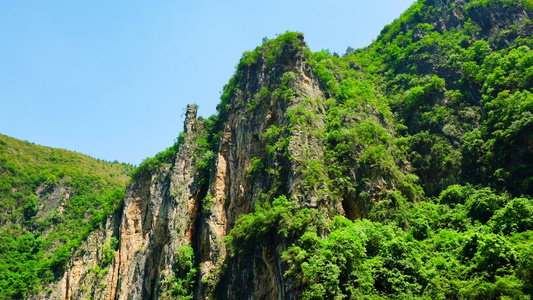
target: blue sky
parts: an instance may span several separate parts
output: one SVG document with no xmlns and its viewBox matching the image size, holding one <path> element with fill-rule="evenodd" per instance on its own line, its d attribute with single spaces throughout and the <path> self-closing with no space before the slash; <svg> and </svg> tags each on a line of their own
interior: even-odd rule
<svg viewBox="0 0 533 300">
<path fill-rule="evenodd" d="M 307 45 L 314 51 L 325 49 L 343 54 L 348 46 L 359 48 L 366 46 L 377 37 L 383 26 L 390 23 L 412 4 L 414 0 L 290 1 L 97 1 L 26 1 L 5 0 L 0 3 L 0 134 L 46 146 L 67 149 L 110 161 L 116 160 L 137 165 L 146 157 L 152 156 L 170 146 L 183 128 L 183 113 L 187 104 L 199 104 L 199 115 L 207 117 L 215 113 L 221 90 L 232 75 L 242 53 L 260 45 L 263 37 L 273 38 L 287 30 L 304 32 Z"/>
</svg>

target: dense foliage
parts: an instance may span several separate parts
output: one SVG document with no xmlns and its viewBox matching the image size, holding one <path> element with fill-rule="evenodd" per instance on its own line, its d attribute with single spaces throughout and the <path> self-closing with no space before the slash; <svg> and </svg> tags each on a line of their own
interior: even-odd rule
<svg viewBox="0 0 533 300">
<path fill-rule="evenodd" d="M 531 279 L 528 268 L 531 264 L 532 228 L 530 223 L 528 228 L 519 225 L 532 222 L 532 199 L 521 198 L 509 199 L 485 189 L 477 190 L 470 186 L 451 186 L 437 198 L 413 205 L 408 214 L 409 229 L 402 230 L 396 226 L 366 220 L 350 221 L 338 216 L 332 221 L 327 238 L 319 237 L 313 230 L 309 230 L 283 255 L 290 268 L 286 276 L 294 279 L 300 289 L 304 299 L 349 298 L 356 299 L 376 297 L 444 299 L 494 299 L 504 296 L 519 300 L 532 292 Z"/>
<path fill-rule="evenodd" d="M 167 281 L 163 281 L 159 283 L 163 292 L 160 298 L 163 299 L 179 299 L 188 300 L 193 299 L 193 289 L 197 275 L 197 271 L 195 267 L 194 252 L 193 248 L 189 246 L 184 246 L 179 248 L 176 254 L 176 261 L 173 266 L 174 276 Z"/>
<path fill-rule="evenodd" d="M 224 87 L 217 115 L 195 121 L 195 136 L 187 145 L 195 148 L 192 159 L 196 169 L 203 217 L 210 215 L 214 200 L 209 191 L 223 130 L 230 118 L 253 118 L 274 102 L 287 114 L 276 124 L 266 124 L 256 141 L 263 148 L 252 156 L 246 176 L 255 184 L 254 213 L 240 215 L 226 241 L 227 256 L 201 283 L 195 243 L 179 248 L 173 267 L 174 277 L 160 283 L 163 298 L 191 299 L 200 284 L 215 295 L 225 281 L 217 279 L 237 275 L 225 273 L 262 247 L 276 251 L 292 296 L 305 299 L 531 299 L 533 287 L 533 24 L 521 17 L 533 15 L 531 0 L 419 0 L 383 31 L 370 46 L 357 50 L 349 48 L 343 57 L 324 49 L 312 54 L 305 46 L 302 33 L 287 32 L 244 54 L 228 84 Z M 0 239 L 0 298 L 23 298 L 60 273 L 74 248 L 112 212 L 121 206 L 126 173 L 133 171 L 127 166 L 94 161 L 70 152 L 34 146 L 2 137 L 0 144 L 0 192 L 2 209 Z M 318 80 L 323 97 L 311 100 L 297 86 L 301 70 L 284 68 L 290 54 L 310 65 L 308 77 Z M 187 137 L 182 133 L 173 146 L 142 163 L 132 176 L 170 166 Z M 259 70 L 265 81 L 252 95 L 243 95 L 243 88 Z M 53 195 L 69 192 L 69 201 L 53 207 L 45 202 Z M 102 269 L 110 261 L 118 242 L 112 239 L 105 247 Z M 296 143 L 315 148 L 290 152 Z M 249 115 L 232 116 L 233 109 Z M 286 178 L 302 181 L 291 186 Z"/>
<path fill-rule="evenodd" d="M 40 290 L 44 284 L 60 276 L 71 254 L 92 231 L 100 226 L 110 214 L 121 207 L 124 196 L 124 190 L 134 166 L 96 160 L 78 153 L 39 146 L 0 135 L 0 267 L 0 299 L 23 299 Z"/>
<path fill-rule="evenodd" d="M 289 124 L 269 127 L 264 136 L 267 149 L 282 150 L 282 141 L 294 139 L 290 132 L 296 128 L 322 138 L 326 153 L 325 159 L 303 161 L 305 179 L 333 200 L 341 202 L 346 217 L 330 217 L 332 211 L 303 208 L 295 201 L 303 191 L 293 191 L 290 200 L 284 194 L 266 193 L 253 214 L 241 216 L 228 240 L 233 255 L 252 252 L 257 248 L 287 243 L 291 245 L 283 254 L 286 269 L 285 278 L 291 282 L 294 290 L 302 299 L 373 299 L 382 298 L 405 299 L 528 299 L 533 292 L 532 276 L 533 194 L 533 100 L 533 59 L 530 19 L 510 25 L 503 20 L 496 34 L 484 20 L 495 14 L 499 19 L 512 18 L 516 9 L 525 9 L 531 15 L 531 1 L 471 1 L 463 6 L 460 2 L 427 0 L 417 2 L 392 24 L 385 27 L 375 42 L 365 49 L 349 49 L 343 58 L 326 50 L 306 55 L 327 97 L 314 103 L 304 103 L 288 111 Z M 272 157 L 252 158 L 251 176 L 262 176 Z M 262 52 L 258 49 L 244 55 L 239 66 L 254 62 Z M 311 125 L 318 117 L 326 121 L 324 129 Z M 273 91 L 262 90 L 259 99 L 273 97 Z M 316 115 L 322 106 L 325 110 L 322 117 Z M 275 41 L 283 45 L 288 39 L 283 38 Z"/>
<path fill-rule="evenodd" d="M 490 28 L 497 25 L 479 21 L 480 15 L 514 18 L 512 7 L 516 8 L 531 5 L 531 1 L 472 1 L 461 9 L 465 15 L 462 20 L 454 20 L 454 2 L 445 7 L 429 1 L 419 1 L 392 24 L 386 27 L 374 44 L 364 51 L 350 55 L 346 59 L 362 66 L 364 76 L 380 86 L 390 99 L 390 105 L 405 127 L 405 133 L 401 132 L 407 139 L 410 159 L 426 193 L 434 197 L 449 184 L 466 182 L 488 186 L 507 191 L 515 196 L 533 193 L 531 182 L 533 175 L 531 165 L 531 151 L 527 143 L 531 140 L 531 125 L 529 118 L 532 110 L 531 97 L 533 61 L 531 49 L 533 41 L 528 30 L 530 21 L 508 26 L 495 35 Z M 455 22 L 462 25 L 443 30 L 443 23 L 449 27 Z"/>
</svg>

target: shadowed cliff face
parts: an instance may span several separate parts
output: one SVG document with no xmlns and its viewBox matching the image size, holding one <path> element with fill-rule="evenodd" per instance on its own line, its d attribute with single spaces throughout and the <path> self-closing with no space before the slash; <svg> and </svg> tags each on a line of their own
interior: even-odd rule
<svg viewBox="0 0 533 300">
<path fill-rule="evenodd" d="M 474 5 L 469 5 L 470 1 L 460 0 L 426 0 L 424 4 L 431 13 L 428 17 L 423 18 L 419 15 L 415 15 L 415 22 L 404 24 L 403 30 L 406 31 L 413 29 L 420 23 L 426 22 L 434 26 L 437 31 L 441 33 L 448 30 L 463 28 L 469 19 L 480 26 L 482 30 L 476 38 L 498 37 L 504 31 L 510 30 L 514 26 L 523 27 L 525 20 L 531 19 L 531 12 L 521 5 L 513 4 L 513 5 L 495 2 L 482 5 L 478 3 Z M 528 25 L 520 29 L 514 37 L 508 35 L 505 42 L 500 46 L 508 46 L 510 41 L 519 36 L 526 37 L 531 33 L 531 26 Z"/>
</svg>

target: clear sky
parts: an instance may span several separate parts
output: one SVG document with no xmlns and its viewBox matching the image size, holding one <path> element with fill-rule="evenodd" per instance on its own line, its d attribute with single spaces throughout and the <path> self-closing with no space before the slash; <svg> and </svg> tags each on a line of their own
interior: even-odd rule
<svg viewBox="0 0 533 300">
<path fill-rule="evenodd" d="M 152 156 L 170 146 L 183 128 L 183 113 L 187 104 L 199 104 L 199 115 L 207 117 L 215 113 L 221 90 L 231 77 L 243 52 L 260 45 L 263 37 L 273 38 L 286 30 L 303 32 L 308 45 L 313 52 L 324 49 L 343 54 L 348 46 L 359 48 L 366 46 L 377 37 L 383 26 L 390 23 L 409 7 L 415 0 L 340 0 L 318 1 L 313 0 L 227 1 L 132 1 L 107 0 L 75 1 L 43 1 L 1 0 L 0 5 L 0 133 L 36 144 L 75 151 L 109 161 L 116 160 L 137 165 L 146 157 Z"/>
</svg>

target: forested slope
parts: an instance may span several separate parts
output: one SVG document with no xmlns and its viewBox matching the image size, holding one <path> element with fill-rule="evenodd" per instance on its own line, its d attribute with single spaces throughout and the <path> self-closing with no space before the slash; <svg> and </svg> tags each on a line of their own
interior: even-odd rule
<svg viewBox="0 0 533 300">
<path fill-rule="evenodd" d="M 129 180 L 133 166 L 102 161 L 74 152 L 40 146 L 31 143 L 0 135 L 0 299 L 22 299 L 43 288 L 43 285 L 61 276 L 70 257 L 72 248 L 78 247 L 94 228 L 99 226 L 106 216 L 121 207 L 125 187 Z"/>
<path fill-rule="evenodd" d="M 349 49 L 342 57 L 327 50 L 311 53 L 301 33 L 287 32 L 243 54 L 229 83 L 224 87 L 217 114 L 206 119 L 196 116 L 197 107 L 188 105 L 184 131 L 173 146 L 146 160 L 134 172 L 125 193 L 104 188 L 120 187 L 118 177 L 108 175 L 118 165 L 104 164 L 91 171 L 101 175 L 78 183 L 87 173 L 74 175 L 49 162 L 54 159 L 64 168 L 76 159 L 49 152 L 35 164 L 49 166 L 27 181 L 13 164 L 19 157 L 12 155 L 2 161 L 3 174 L 15 181 L 4 184 L 5 206 L 13 212 L 2 219 L 3 247 L 18 256 L 4 256 L 2 282 L 33 282 L 37 284 L 10 287 L 8 297 L 84 299 L 356 299 L 529 299 L 533 291 L 533 56 L 533 3 L 525 0 L 419 0 L 383 31 L 372 44 L 363 49 Z M 50 194 L 90 185 L 89 201 L 58 201 Z M 55 212 L 38 201 L 39 197 L 62 203 Z M 46 238 L 62 228 L 79 228 L 52 240 Z M 38 284 L 53 281 L 43 291 Z M 98 237 L 83 243 L 91 233 Z M 17 190 L 29 189 L 18 197 Z M 24 267 L 31 272 L 16 272 Z M 94 241 L 106 241 L 98 247 Z"/>
<path fill-rule="evenodd" d="M 532 281 L 533 177 L 533 100 L 532 5 L 530 1 L 427 1 L 417 2 L 393 23 L 385 28 L 373 44 L 364 49 L 351 50 L 342 57 L 324 51 L 308 55 L 325 95 L 323 120 L 327 122 L 319 135 L 323 140 L 325 157 L 308 166 L 309 179 L 328 183 L 322 193 L 342 204 L 341 214 L 354 222 L 335 216 L 332 209 L 317 218 L 315 210 L 295 209 L 299 205 L 278 200 L 260 207 L 255 213 L 241 218 L 233 232 L 234 241 L 249 240 L 256 243 L 265 237 L 253 233 L 267 232 L 300 237 L 281 256 L 290 269 L 284 275 L 303 299 L 317 299 L 342 297 L 357 298 L 498 299 L 505 296 L 515 299 L 528 298 L 533 291 Z"/>
</svg>

